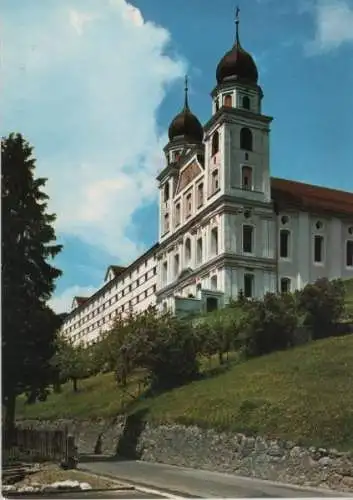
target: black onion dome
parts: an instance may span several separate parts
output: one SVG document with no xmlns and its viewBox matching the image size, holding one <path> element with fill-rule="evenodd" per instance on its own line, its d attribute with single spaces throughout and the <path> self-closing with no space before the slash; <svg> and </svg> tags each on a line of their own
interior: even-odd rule
<svg viewBox="0 0 353 500">
<path fill-rule="evenodd" d="M 237 18 L 236 24 L 237 28 L 236 33 L 236 40 L 231 50 L 225 54 L 217 66 L 216 75 L 217 83 L 219 84 L 225 81 L 234 80 L 250 84 L 257 84 L 258 78 L 258 71 L 255 63 L 251 55 L 243 49 L 240 43 L 238 27 L 239 19 Z"/>
<path fill-rule="evenodd" d="M 185 94 L 185 101 L 183 110 L 174 118 L 169 127 L 168 134 L 170 142 L 178 138 L 182 138 L 187 140 L 190 142 L 202 142 L 204 133 L 203 128 L 200 122 L 196 116 L 190 111 L 188 103 L 187 88 L 187 83 L 186 81 Z"/>
</svg>

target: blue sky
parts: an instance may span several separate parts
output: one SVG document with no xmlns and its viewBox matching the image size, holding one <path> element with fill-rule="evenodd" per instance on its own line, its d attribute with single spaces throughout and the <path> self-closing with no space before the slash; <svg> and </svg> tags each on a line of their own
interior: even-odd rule
<svg viewBox="0 0 353 500">
<path fill-rule="evenodd" d="M 63 271 L 52 305 L 58 311 L 67 309 L 74 294 L 87 295 L 101 285 L 106 267 L 112 263 L 128 264 L 157 240 L 157 175 L 163 164 L 163 153 L 168 125 L 181 106 L 183 97 L 183 75 L 187 72 L 190 77 L 190 105 L 203 123 L 209 119 L 211 107 L 210 92 L 215 84 L 215 72 L 218 61 L 234 42 L 234 1 L 179 0 L 173 3 L 162 0 L 82 0 L 42 1 L 4 0 L 3 5 L 3 136 L 14 130 L 20 132 L 35 146 L 38 175 L 48 177 L 47 190 L 51 197 L 50 209 L 58 215 L 56 231 L 65 248 L 55 262 Z M 264 95 L 264 112 L 274 117 L 271 140 L 271 170 L 274 175 L 353 191 L 353 143 L 352 139 L 353 87 L 353 0 L 239 0 L 241 12 L 240 34 L 242 45 L 252 53 L 257 63 Z"/>
</svg>

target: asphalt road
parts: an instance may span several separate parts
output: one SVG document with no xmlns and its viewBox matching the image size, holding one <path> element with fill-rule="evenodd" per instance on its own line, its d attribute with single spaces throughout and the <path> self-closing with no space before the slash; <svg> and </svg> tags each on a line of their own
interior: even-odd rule
<svg viewBox="0 0 353 500">
<path fill-rule="evenodd" d="M 108 476 L 136 486 L 144 486 L 158 490 L 164 496 L 187 498 L 193 497 L 252 498 L 270 497 L 274 498 L 313 497 L 327 497 L 350 496 L 332 492 L 308 488 L 306 489 L 263 480 L 243 477 L 215 472 L 138 461 L 116 460 L 116 459 L 103 458 L 97 459 L 81 458 L 79 467 L 95 473 Z"/>
<path fill-rule="evenodd" d="M 19 496 L 21 495 L 13 496 L 8 496 L 7 498 L 17 499 L 21 500 L 28 499 L 39 499 L 43 500 L 43 498 L 47 499 L 73 499 L 71 500 L 80 499 L 152 499 L 165 498 L 156 494 L 141 492 L 137 490 L 128 491 L 118 490 L 113 490 L 111 491 L 98 492 L 92 491 L 85 491 L 65 493 L 55 494 L 33 495 Z"/>
</svg>

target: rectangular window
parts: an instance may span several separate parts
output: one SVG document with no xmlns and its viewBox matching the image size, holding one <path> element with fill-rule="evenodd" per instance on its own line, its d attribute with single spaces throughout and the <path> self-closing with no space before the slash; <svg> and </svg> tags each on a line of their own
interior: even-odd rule
<svg viewBox="0 0 353 500">
<path fill-rule="evenodd" d="M 162 266 L 162 283 L 165 284 L 167 283 L 167 277 L 168 267 L 167 262 L 164 262 Z"/>
<path fill-rule="evenodd" d="M 242 186 L 244 190 L 251 190 L 252 188 L 252 168 L 248 166 L 244 166 L 242 169 Z"/>
<path fill-rule="evenodd" d="M 353 267 L 353 240 L 348 240 L 346 244 L 346 266 L 349 267 Z"/>
<path fill-rule="evenodd" d="M 196 255 L 196 259 L 198 264 L 202 263 L 202 238 L 200 238 L 197 240 Z"/>
<path fill-rule="evenodd" d="M 179 254 L 178 254 L 174 256 L 174 277 L 177 278 L 179 274 L 179 270 L 180 264 Z"/>
<path fill-rule="evenodd" d="M 323 236 L 319 235 L 315 235 L 314 240 L 314 262 L 317 263 L 322 263 L 323 261 L 323 248 L 324 240 Z"/>
<path fill-rule="evenodd" d="M 168 213 L 164 215 L 164 233 L 167 233 L 169 230 L 169 215 Z"/>
<path fill-rule="evenodd" d="M 176 226 L 180 225 L 181 219 L 180 203 L 177 203 L 175 207 L 175 224 Z"/>
<path fill-rule="evenodd" d="M 289 256 L 289 248 L 290 234 L 288 230 L 281 230 L 280 233 L 280 257 L 283 258 L 288 258 Z"/>
<path fill-rule="evenodd" d="M 289 293 L 291 290 L 291 281 L 290 279 L 285 277 L 286 278 L 281 278 L 280 285 L 281 294 L 282 293 Z"/>
<path fill-rule="evenodd" d="M 218 254 L 218 232 L 217 228 L 213 228 L 211 232 L 211 255 L 214 256 Z"/>
<path fill-rule="evenodd" d="M 186 197 L 186 206 L 185 208 L 186 212 L 186 216 L 187 218 L 191 216 L 192 210 L 192 197 L 190 192 Z"/>
<path fill-rule="evenodd" d="M 216 192 L 219 188 L 219 176 L 218 171 L 217 169 L 212 172 L 212 194 Z"/>
<path fill-rule="evenodd" d="M 243 252 L 246 253 L 253 253 L 253 227 L 248 225 L 244 225 L 243 228 Z"/>
<path fill-rule="evenodd" d="M 204 200 L 204 196 L 203 183 L 200 183 L 197 188 L 197 208 L 201 207 L 203 204 Z"/>
<path fill-rule="evenodd" d="M 247 298 L 251 298 L 253 297 L 254 289 L 254 275 L 252 274 L 245 274 L 244 277 L 244 296 Z"/>
</svg>

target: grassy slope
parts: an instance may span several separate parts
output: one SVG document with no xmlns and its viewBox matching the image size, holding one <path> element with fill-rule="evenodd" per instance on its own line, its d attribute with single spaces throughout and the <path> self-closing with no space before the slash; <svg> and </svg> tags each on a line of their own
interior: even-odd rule
<svg viewBox="0 0 353 500">
<path fill-rule="evenodd" d="M 353 336 L 318 341 L 289 351 L 276 353 L 242 363 L 232 362 L 228 371 L 212 378 L 196 381 L 188 385 L 153 398 L 142 400 L 134 405 L 133 410 L 146 408 L 147 419 L 157 422 L 177 422 L 263 435 L 295 440 L 307 444 L 333 446 L 342 449 L 353 449 Z M 80 394 L 74 394 L 70 386 L 66 386 L 62 394 L 49 396 L 48 401 L 27 407 L 21 401 L 18 409 L 23 417 L 55 418 L 67 416 L 83 418 L 114 415 L 120 412 L 122 395 L 116 387 L 112 374 L 104 374 L 81 382 Z M 136 382 L 131 382 L 129 391 L 136 389 Z"/>
</svg>

